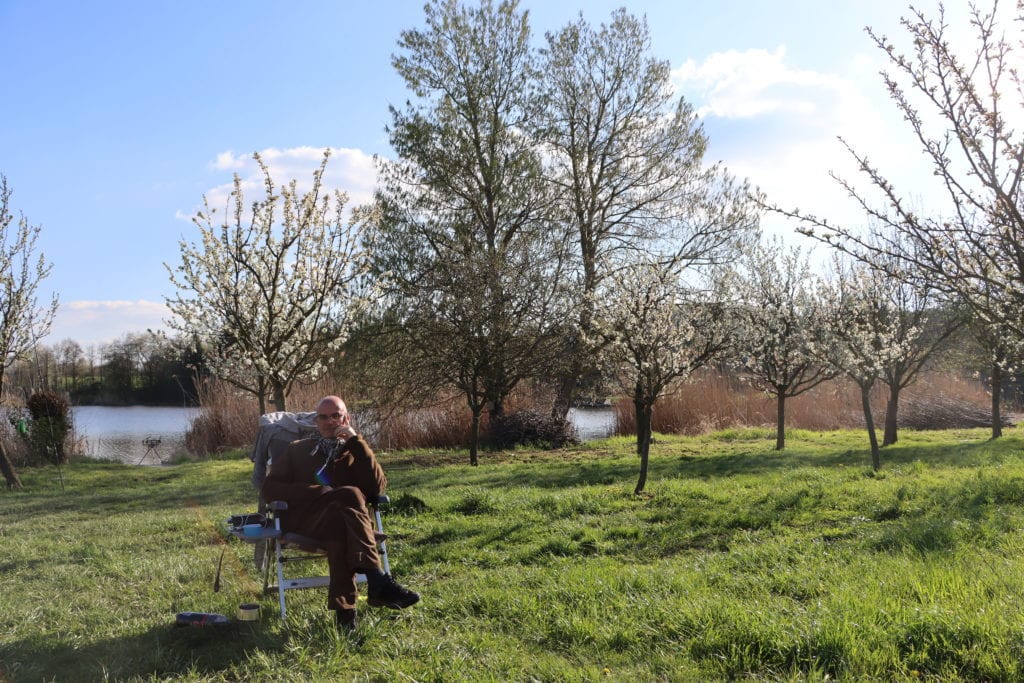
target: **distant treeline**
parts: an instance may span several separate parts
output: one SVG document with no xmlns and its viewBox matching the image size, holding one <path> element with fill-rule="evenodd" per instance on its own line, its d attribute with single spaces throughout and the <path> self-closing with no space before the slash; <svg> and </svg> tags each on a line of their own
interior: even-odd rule
<svg viewBox="0 0 1024 683">
<path fill-rule="evenodd" d="M 7 392 L 24 398 L 37 389 L 48 389 L 67 395 L 73 405 L 164 405 L 197 406 L 196 380 L 204 374 L 202 358 L 198 352 L 184 350 L 169 338 L 149 333 L 130 333 L 111 343 L 84 346 L 69 338 L 50 346 L 39 345 L 29 358 L 18 362 L 8 372 Z"/>
</svg>

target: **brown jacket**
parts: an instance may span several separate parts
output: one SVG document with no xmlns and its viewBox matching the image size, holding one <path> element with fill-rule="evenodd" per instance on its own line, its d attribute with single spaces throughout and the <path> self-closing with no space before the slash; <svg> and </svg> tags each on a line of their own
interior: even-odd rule
<svg viewBox="0 0 1024 683">
<path fill-rule="evenodd" d="M 331 489 L 346 486 L 356 486 L 369 500 L 386 491 L 387 479 L 372 450 L 360 434 L 345 441 L 340 457 L 324 471 L 329 485 L 318 483 L 315 475 L 325 463 L 325 455 L 310 455 L 317 443 L 316 437 L 291 442 L 283 455 L 273 460 L 262 488 L 262 495 L 266 501 L 285 501 L 291 510 L 301 511 Z"/>
</svg>

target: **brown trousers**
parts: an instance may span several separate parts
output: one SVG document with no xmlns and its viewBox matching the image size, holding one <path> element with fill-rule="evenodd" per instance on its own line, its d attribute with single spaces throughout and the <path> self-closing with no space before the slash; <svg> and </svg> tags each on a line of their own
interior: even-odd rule
<svg viewBox="0 0 1024 683">
<path fill-rule="evenodd" d="M 355 610 L 358 593 L 354 576 L 358 568 L 366 569 L 379 567 L 380 560 L 374 536 L 373 520 L 364 495 L 356 486 L 346 486 L 334 489 L 322 495 L 304 510 L 293 525 L 287 525 L 295 532 L 318 539 L 326 545 L 330 579 L 328 591 L 328 609 Z"/>
</svg>

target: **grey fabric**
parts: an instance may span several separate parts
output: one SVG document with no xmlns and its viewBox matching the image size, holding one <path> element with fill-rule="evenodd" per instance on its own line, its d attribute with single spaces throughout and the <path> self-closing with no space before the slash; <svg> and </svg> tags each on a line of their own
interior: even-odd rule
<svg viewBox="0 0 1024 683">
<path fill-rule="evenodd" d="M 269 466 L 275 456 L 281 456 L 291 442 L 317 434 L 315 412 L 294 412 L 280 411 L 266 414 L 259 418 L 259 429 L 250 457 L 254 464 L 252 483 L 257 490 L 261 489 Z"/>
</svg>

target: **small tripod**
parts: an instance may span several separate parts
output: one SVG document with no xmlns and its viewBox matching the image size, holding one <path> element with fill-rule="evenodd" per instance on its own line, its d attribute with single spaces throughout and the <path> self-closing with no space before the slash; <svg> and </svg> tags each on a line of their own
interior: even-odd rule
<svg viewBox="0 0 1024 683">
<path fill-rule="evenodd" d="M 151 452 L 162 465 L 163 462 L 157 451 L 157 446 L 159 446 L 162 441 L 162 439 L 158 437 L 148 436 L 142 440 L 142 444 L 148 448 L 137 464 L 140 464 Z"/>
</svg>

